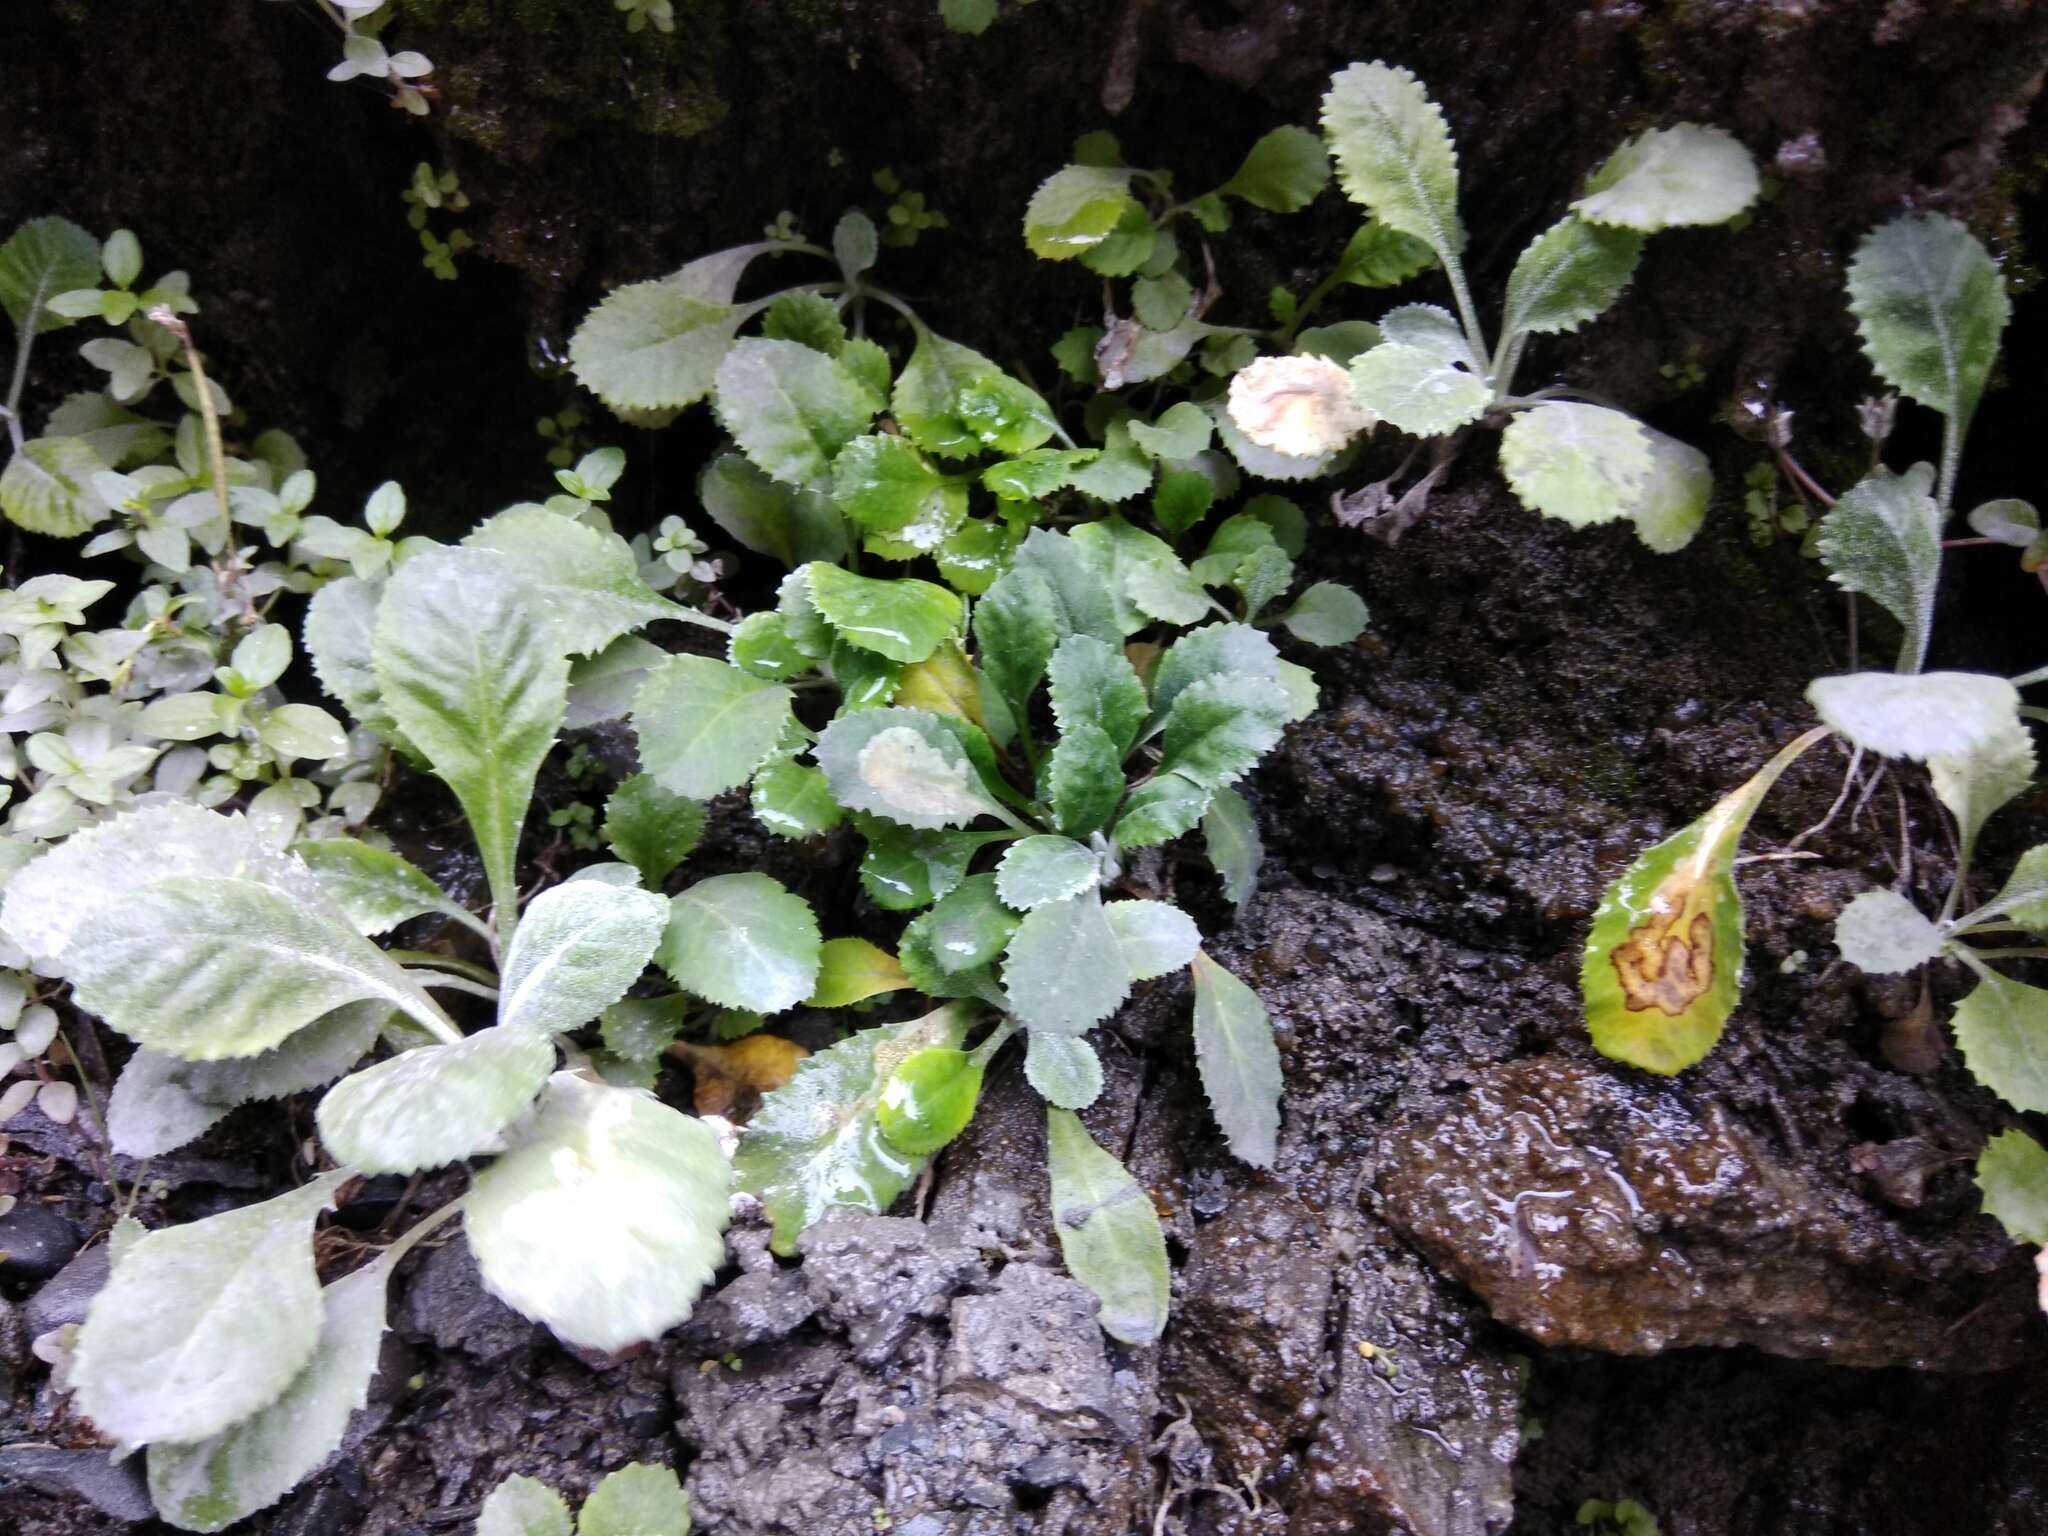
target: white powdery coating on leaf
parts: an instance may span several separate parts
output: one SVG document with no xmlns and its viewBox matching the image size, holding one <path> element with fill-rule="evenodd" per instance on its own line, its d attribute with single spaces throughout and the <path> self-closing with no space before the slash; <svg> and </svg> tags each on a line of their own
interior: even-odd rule
<svg viewBox="0 0 2048 1536">
<path fill-rule="evenodd" d="M 1234 374 L 1229 388 L 1228 409 L 1233 423 L 1255 445 L 1294 457 L 1311 458 L 1335 451 L 1357 434 L 1378 424 L 1379 417 L 1355 401 L 1349 372 L 1330 358 L 1307 355 L 1261 357 Z"/>
<path fill-rule="evenodd" d="M 968 785 L 964 768 L 952 762 L 913 728 L 892 727 L 877 734 L 860 752 L 857 760 L 860 779 L 887 803 L 913 815 L 943 818 L 972 817 L 988 809 L 987 801 Z"/>
</svg>

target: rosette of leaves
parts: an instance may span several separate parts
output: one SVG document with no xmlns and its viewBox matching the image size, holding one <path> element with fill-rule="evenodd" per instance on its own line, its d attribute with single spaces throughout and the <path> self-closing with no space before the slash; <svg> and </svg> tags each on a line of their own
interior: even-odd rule
<svg viewBox="0 0 2048 1536">
<path fill-rule="evenodd" d="M 847 815 L 867 842 L 859 878 L 878 906 L 913 913 L 893 957 L 857 942 L 830 959 L 815 1002 L 849 1002 L 908 988 L 942 1004 L 917 1020 L 868 1028 L 804 1062 L 744 1129 L 737 1159 L 742 1185 L 763 1199 L 781 1252 L 833 1205 L 884 1211 L 972 1115 L 989 1057 L 1021 1032 L 1027 1076 L 1051 1107 L 1054 1201 L 1070 1268 L 1103 1298 L 1105 1327 L 1134 1341 L 1156 1337 L 1165 1313 L 1165 1255 L 1155 1216 L 1124 1171 L 1070 1119 L 1102 1091 L 1102 1067 L 1086 1037 L 1141 984 L 1185 969 L 1194 983 L 1196 1056 L 1219 1123 L 1237 1156 L 1261 1167 L 1274 1159 L 1281 1071 L 1270 1023 L 1254 992 L 1203 953 L 1195 922 L 1171 903 L 1118 895 L 1129 857 L 1200 828 L 1231 896 L 1243 901 L 1257 880 L 1258 839 L 1236 785 L 1316 703 L 1312 677 L 1280 654 L 1264 626 L 1278 622 L 1330 644 L 1355 638 L 1365 616 L 1348 591 L 1310 592 L 1279 615 L 1272 611 L 1292 569 L 1267 523 L 1241 513 L 1202 557 L 1248 589 L 1234 618 L 1162 541 L 1115 518 L 1060 534 L 1034 529 L 965 622 L 960 603 L 941 588 L 809 566 L 792 578 L 777 623 L 734 636 L 735 666 L 677 657 L 649 677 L 635 715 L 648 774 L 684 792 L 710 793 L 753 777 L 756 808 L 770 825 L 812 829 Z M 758 674 L 785 643 L 793 666 L 827 663 L 843 699 L 800 763 L 788 684 Z M 681 698 L 717 697 L 723 726 L 680 739 L 669 727 Z M 970 1049 L 968 1036 L 986 1019 L 995 1026 Z"/>
<path fill-rule="evenodd" d="M 488 920 L 472 914 L 397 853 L 345 838 L 278 849 L 249 817 L 174 803 L 142 807 L 69 839 L 13 874 L 0 907 L 0 932 L 39 972 L 68 982 L 74 1003 L 137 1043 L 108 1108 L 114 1149 L 142 1158 L 186 1143 L 239 1103 L 322 1089 L 316 1125 L 336 1168 L 278 1199 L 125 1241 L 79 1335 L 70 1379 L 81 1409 L 122 1448 L 147 1446 L 151 1491 L 163 1516 L 184 1529 L 217 1530 L 280 1497 L 331 1454 L 368 1387 L 384 1322 L 383 1283 L 404 1248 L 458 1212 L 488 1287 L 574 1345 L 615 1351 L 680 1322 L 722 1258 L 730 1168 L 712 1131 L 640 1090 L 596 1079 L 559 1042 L 617 1005 L 653 963 L 697 998 L 768 1014 L 810 994 L 822 960 L 808 906 L 764 875 L 723 876 L 666 898 L 653 889 L 687 850 L 702 814 L 694 804 L 632 780 L 611 805 L 606 830 L 627 863 L 601 865 L 522 902 L 513 870 L 537 772 L 566 716 L 571 656 L 598 653 L 652 619 L 692 617 L 645 586 L 626 541 L 542 508 L 516 508 L 484 523 L 461 547 L 416 548 L 376 583 L 349 576 L 322 588 L 307 621 L 307 647 L 336 698 L 440 778 L 463 810 L 495 897 Z M 320 1284 L 311 1237 L 319 1213 L 354 1173 L 412 1173 L 488 1155 L 463 1198 L 431 1215 L 364 1269 Z M 487 960 L 380 946 L 376 937 L 420 916 L 449 919 Z M 445 998 L 481 998 L 489 1021 L 466 1031 Z"/>
<path fill-rule="evenodd" d="M 1580 527 L 1627 517 L 1650 547 L 1668 553 L 1688 544 L 1703 520 L 1712 482 L 1705 456 L 1619 411 L 1555 389 L 1524 397 L 1513 393 L 1514 376 L 1530 336 L 1576 331 L 1612 307 L 1634 275 L 1645 237 L 1668 228 L 1721 225 L 1740 216 L 1758 196 L 1760 181 L 1749 151 L 1720 129 L 1690 123 L 1646 131 L 1624 144 L 1590 177 L 1584 194 L 1522 253 L 1511 274 L 1501 309 L 1497 342 L 1490 339 L 1463 272 L 1458 158 L 1443 114 L 1414 75 L 1396 66 L 1375 62 L 1353 64 L 1335 75 L 1321 107 L 1324 134 L 1341 188 L 1370 213 L 1375 237 L 1355 260 L 1365 266 L 1373 245 L 1402 278 L 1430 263 L 1442 267 L 1456 311 L 1429 304 L 1405 304 L 1380 317 L 1375 338 L 1346 352 L 1353 401 L 1372 416 L 1418 438 L 1445 438 L 1489 419 L 1505 419 L 1499 461 L 1510 486 L 1527 507 Z M 1330 462 L 1297 457 L 1298 474 L 1327 473 Z"/>
<path fill-rule="evenodd" d="M 1836 584 L 1870 598 L 1898 622 L 1902 636 L 1896 670 L 1822 677 L 1807 692 L 1824 728 L 1807 734 L 1701 820 L 1646 852 L 1606 893 L 1586 948 L 1582 979 L 1593 1043 L 1612 1059 L 1669 1074 L 1696 1063 L 1713 1047 L 1739 995 L 1743 929 L 1733 870 L 1736 847 L 1754 807 L 1792 758 L 1831 731 L 1864 756 L 1924 765 L 1936 798 L 1954 821 L 1955 871 L 1940 911 L 1930 917 L 1899 891 L 1860 893 L 1839 913 L 1833 939 L 1843 959 L 1869 974 L 1906 974 L 1934 964 L 1958 965 L 1975 979 L 1948 1022 L 1970 1072 L 2019 1112 L 2048 1112 L 2048 990 L 2009 975 L 2010 964 L 2048 956 L 2048 844 L 2025 852 L 1994 897 L 1971 908 L 1966 901 L 1969 874 L 1986 820 L 2032 787 L 2037 759 L 2018 688 L 2048 671 L 2010 680 L 1977 672 L 1921 672 L 1931 637 L 1943 544 L 1966 429 L 1991 371 L 2009 308 L 2002 278 L 1985 249 L 1959 224 L 1939 215 L 1913 215 L 1882 226 L 1863 241 L 1848 274 L 1849 296 L 1872 364 L 1891 388 L 1941 413 L 1944 432 L 1940 467 L 1916 463 L 1901 474 L 1879 466 L 1838 499 L 1820 525 L 1819 551 Z M 1984 1206 L 2019 1241 L 2048 1244 L 2048 1150 L 2018 1129 L 1994 1138 L 1978 1161 Z M 2006 500 L 1980 506 L 1972 521 L 2014 527 L 2009 543 L 2032 544 L 2032 508 Z"/>
<path fill-rule="evenodd" d="M 1238 204 L 1275 214 L 1297 213 L 1318 198 L 1331 177 L 1328 155 L 1315 133 L 1290 124 L 1261 136 L 1229 179 L 1188 200 L 1177 197 L 1171 171 L 1127 166 L 1116 137 L 1103 131 L 1084 135 L 1074 146 L 1073 161 L 1048 177 L 1033 193 L 1023 219 L 1024 244 L 1041 260 L 1073 262 L 1106 279 L 1129 279 L 1128 314 L 1111 311 L 1103 324 L 1069 331 L 1054 350 L 1063 370 L 1078 382 L 1114 392 L 1165 378 L 1184 383 L 1201 375 L 1226 376 L 1250 357 L 1254 341 L 1241 327 L 1212 324 L 1205 317 L 1219 296 L 1204 239 L 1230 230 Z M 1342 281 L 1371 281 L 1371 262 L 1353 262 Z M 1281 294 L 1289 322 L 1299 308 Z"/>
<path fill-rule="evenodd" d="M 625 419 L 647 425 L 707 398 L 731 442 L 704 470 L 698 494 L 714 521 L 739 544 L 792 566 L 844 560 L 853 549 L 893 562 L 930 558 L 957 591 L 983 591 L 1039 513 L 1040 499 L 1069 484 L 1098 454 L 1072 446 L 1038 393 L 977 351 L 932 332 L 906 304 L 869 281 L 879 244 L 873 221 L 855 211 L 840 221 L 830 250 L 796 241 L 767 241 L 698 259 L 667 278 L 622 287 L 604 300 L 571 338 L 571 360 L 579 379 Z M 750 263 L 778 252 L 820 257 L 836 263 L 840 280 L 791 288 L 742 302 L 735 295 Z M 860 330 L 870 300 L 902 312 L 911 344 L 900 361 Z M 758 319 L 759 334 L 740 334 Z"/>
</svg>

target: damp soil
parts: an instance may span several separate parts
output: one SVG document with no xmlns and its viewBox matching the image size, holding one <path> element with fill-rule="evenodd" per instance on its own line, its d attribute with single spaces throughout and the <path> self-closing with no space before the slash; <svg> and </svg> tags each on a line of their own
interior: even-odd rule
<svg viewBox="0 0 2048 1536">
<path fill-rule="evenodd" d="M 268 1536 L 419 1536 L 465 1531 L 498 1478 L 527 1472 L 575 1494 L 630 1459 L 675 1465 L 715 1536 L 1546 1535 L 1571 1532 L 1582 1500 L 1637 1498 L 1670 1536 L 2013 1536 L 2048 1531 L 2048 1350 L 2027 1261 L 1977 1209 L 1968 1163 L 2010 1115 L 1911 1025 L 1917 998 L 1832 958 L 1833 915 L 1872 883 L 1940 896 L 1950 853 L 1925 782 L 1902 776 L 1786 859 L 1748 865 L 1749 986 L 1720 1048 L 1676 1081 L 1623 1071 L 1592 1054 L 1578 1019 L 1577 952 L 1599 891 L 1641 846 L 1687 822 L 1805 725 L 1804 682 L 1852 660 L 1842 604 L 1792 544 L 1753 548 L 1738 514 L 1740 473 L 1759 454 L 1716 420 L 1774 395 L 1799 406 L 1804 448 L 1824 477 L 1855 474 L 1854 399 L 1868 387 L 1837 299 L 1855 235 L 1904 202 L 1970 217 L 2025 281 L 2042 238 L 2048 12 L 2009 3 L 1340 3 L 1336 0 L 1036 0 L 978 41 L 945 34 L 922 0 L 678 0 L 675 39 L 637 38 L 554 0 L 407 0 L 405 37 L 438 60 L 444 97 L 426 127 L 319 79 L 331 41 L 297 5 L 223 7 L 192 29 L 111 25 L 80 0 L 22 0 L 0 24 L 0 223 L 47 211 L 135 229 L 209 298 L 200 332 L 253 418 L 298 431 L 339 507 L 395 474 L 432 531 L 531 493 L 542 467 L 530 422 L 569 398 L 551 358 L 602 287 L 748 237 L 784 206 L 821 229 L 887 164 L 953 222 L 890 261 L 936 324 L 1051 385 L 1044 341 L 1100 304 L 1092 286 L 1022 257 L 1017 210 L 1077 132 L 1112 124 L 1133 157 L 1208 184 L 1273 121 L 1306 120 L 1332 66 L 1389 56 L 1429 79 L 1458 133 L 1482 293 L 1619 136 L 1682 115 L 1728 123 L 1771 162 L 1776 191 L 1747 231 L 1660 242 L 1614 318 L 1539 355 L 1713 450 L 1722 490 L 1706 534 L 1681 557 L 1536 520 L 1503 493 L 1484 452 L 1467 453 L 1420 524 L 1389 546 L 1316 520 L 1305 575 L 1354 583 L 1374 615 L 1356 647 L 1306 653 L 1324 702 L 1248 784 L 1268 853 L 1259 895 L 1236 913 L 1198 860 L 1149 861 L 1139 878 L 1194 910 L 1216 953 L 1258 987 L 1280 1030 L 1288 1085 L 1276 1168 L 1234 1164 L 1209 1120 L 1189 1052 L 1185 986 L 1153 984 L 1103 1031 L 1108 1090 L 1086 1118 L 1159 1204 L 1175 1264 L 1174 1322 L 1153 1350 L 1105 1340 L 1049 1242 L 1041 1114 L 1015 1067 L 994 1072 L 976 1122 L 894 1214 L 832 1217 L 786 1263 L 743 1221 L 716 1289 L 685 1327 L 625 1360 L 580 1359 L 485 1294 L 459 1240 L 403 1264 L 374 1398 L 332 1466 L 245 1529 Z M 9 1127 L 0 1188 L 40 1214 L 55 1280 L 0 1268 L 0 1529 L 36 1536 L 143 1531 L 133 1466 L 110 1467 L 26 1347 L 90 1297 L 118 1163 L 31 1111 Z M 257 1105 L 148 1174 L 145 1220 L 190 1220 L 302 1177 L 310 1111 Z M 844 833 L 806 846 L 773 839 L 725 802 L 690 871 L 765 869 L 812 899 L 828 932 L 890 933 L 853 881 Z M 1953 559 L 1936 662 L 2011 671 L 2037 664 L 2042 594 L 2005 565 Z M 1303 288 L 1349 227 L 1330 199 L 1295 221 L 1250 216 L 1217 255 L 1227 294 L 1249 323 L 1272 282 Z M 460 170 L 480 248 L 453 285 L 421 273 L 397 195 L 419 158 Z M 704 427 L 626 434 L 626 522 L 686 508 Z M 1964 497 L 2019 489 L 2040 406 L 2020 387 L 1987 402 Z M 393 833 L 458 892 L 478 884 L 450 804 L 423 785 L 393 805 Z M 1824 750 L 1799 763 L 1760 813 L 1751 846 L 1778 849 L 1828 812 L 1843 764 Z M 332 1260 L 435 1196 L 373 1180 L 342 1208 Z M 1993 872 L 2048 830 L 2038 796 L 1994 822 L 1979 868 Z M 2023 297 L 2006 372 L 2034 377 L 2045 323 Z M 599 732 L 586 743 L 606 774 L 631 771 L 631 740 Z M 535 837 L 536 873 L 583 857 Z M 744 569 L 728 594 L 744 604 L 774 573 Z M 551 777 L 545 805 L 592 792 Z M 28 540 L 15 569 L 58 557 Z"/>
</svg>

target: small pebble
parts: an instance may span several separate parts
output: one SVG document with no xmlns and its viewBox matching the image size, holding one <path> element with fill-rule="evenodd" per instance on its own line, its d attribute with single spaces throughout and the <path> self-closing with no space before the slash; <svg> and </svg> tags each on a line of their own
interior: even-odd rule
<svg viewBox="0 0 2048 1536">
<path fill-rule="evenodd" d="M 19 1204 L 0 1219 L 0 1279 L 37 1282 L 55 1275 L 75 1254 L 80 1244 L 69 1222 L 47 1207 L 31 1204 Z"/>
</svg>

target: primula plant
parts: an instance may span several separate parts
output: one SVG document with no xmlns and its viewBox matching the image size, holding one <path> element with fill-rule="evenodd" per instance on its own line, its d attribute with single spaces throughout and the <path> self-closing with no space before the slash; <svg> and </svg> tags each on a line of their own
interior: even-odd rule
<svg viewBox="0 0 2048 1536">
<path fill-rule="evenodd" d="M 1942 416 L 1941 462 L 1873 471 L 1834 501 L 1819 528 L 1818 549 L 1836 585 L 1872 600 L 1897 621 L 1902 635 L 1895 670 L 1819 678 L 1807 695 L 1823 724 L 1789 744 L 1757 775 L 1702 818 L 1644 853 L 1606 893 L 1586 948 L 1582 980 L 1593 1043 L 1608 1056 L 1655 1072 L 1676 1073 L 1701 1059 L 1715 1044 L 1740 991 L 1744 935 L 1734 867 L 1741 836 L 1759 801 L 1791 761 L 1833 733 L 1853 747 L 1852 780 L 1865 755 L 1886 759 L 1894 773 L 1924 763 L 1935 796 L 1955 820 L 1956 869 L 1940 911 L 1928 915 L 1895 890 L 1866 891 L 1841 912 L 1834 935 L 1842 957 L 1868 974 L 1908 973 L 1933 964 L 1960 966 L 1975 982 L 1949 1021 L 1970 1072 L 2017 1111 L 2048 1112 L 2048 990 L 2016 980 L 2005 967 L 2048 954 L 2048 845 L 2022 855 L 2000 892 L 1981 904 L 1970 901 L 1969 874 L 1986 819 L 2030 788 L 2037 765 L 2017 687 L 2048 678 L 2048 667 L 2013 679 L 1967 672 L 1924 672 L 1944 544 L 1968 426 L 1991 372 L 2009 309 L 2003 278 L 1987 252 L 1962 225 L 1941 215 L 1912 215 L 1888 223 L 1863 240 L 1848 273 L 1849 301 L 1873 367 L 1891 388 Z M 2048 1244 L 2048 1150 L 2015 1128 L 1994 1138 L 1976 1165 L 1985 1207 L 2021 1241 Z M 1977 508 L 1969 522 L 2026 530 L 2038 521 L 2030 505 L 2005 499 Z"/>
<path fill-rule="evenodd" d="M 1624 144 L 1589 178 L 1584 196 L 1522 253 L 1509 278 L 1495 337 L 1490 336 L 1465 276 L 1457 158 L 1443 115 L 1414 76 L 1378 62 L 1352 65 L 1335 76 L 1323 102 L 1322 125 L 1341 187 L 1372 215 L 1339 264 L 1399 280 L 1434 265 L 1447 277 L 1456 313 L 1431 304 L 1407 304 L 1382 314 L 1375 326 L 1341 333 L 1340 348 L 1301 346 L 1292 356 L 1260 358 L 1230 381 L 1229 415 L 1252 443 L 1292 459 L 1300 476 L 1333 473 L 1344 445 L 1379 421 L 1438 444 L 1431 470 L 1403 489 L 1396 478 L 1340 495 L 1333 504 L 1340 520 L 1354 524 L 1379 517 L 1391 535 L 1413 520 L 1470 428 L 1501 423 L 1500 465 L 1511 488 L 1529 508 L 1580 527 L 1626 517 L 1650 546 L 1666 553 L 1689 543 L 1704 517 L 1712 480 L 1703 454 L 1561 385 L 1517 395 L 1513 383 L 1531 336 L 1575 331 L 1613 306 L 1634 274 L 1646 236 L 1670 228 L 1726 223 L 1742 214 L 1759 194 L 1759 178 L 1749 153 L 1724 131 L 1692 123 L 1648 131 Z"/>
<path fill-rule="evenodd" d="M 779 609 L 747 618 L 732 634 L 729 659 L 649 655 L 630 708 L 649 789 L 695 800 L 748 784 L 757 818 L 782 836 L 812 836 L 850 818 L 866 844 L 860 883 L 880 908 L 920 913 L 903 931 L 896 955 L 855 937 L 793 947 L 773 938 L 782 896 L 764 876 L 722 876 L 679 898 L 713 927 L 666 962 L 725 968 L 720 985 L 693 990 L 725 1013 L 700 1020 L 723 1034 L 800 1000 L 832 1008 L 905 989 L 942 1003 L 911 1021 L 866 1028 L 800 1065 L 744 1128 L 737 1157 L 741 1186 L 764 1201 L 780 1252 L 834 1205 L 884 1211 L 971 1117 L 989 1059 L 1021 1030 L 1027 1078 L 1048 1101 L 1054 1197 L 1070 1269 L 1104 1299 L 1103 1326 L 1123 1339 L 1154 1339 L 1165 1323 L 1167 1260 L 1151 1205 L 1073 1116 L 1102 1090 L 1102 1067 L 1085 1036 L 1144 982 L 1187 968 L 1194 982 L 1197 1058 L 1221 1125 L 1240 1158 L 1270 1164 L 1278 1125 L 1279 1061 L 1267 1016 L 1252 990 L 1203 953 L 1195 923 L 1171 903 L 1113 898 L 1143 852 L 1198 828 L 1231 896 L 1248 898 L 1260 859 L 1254 822 L 1233 786 L 1315 702 L 1309 674 L 1281 658 L 1264 627 L 1279 623 L 1315 643 L 1346 643 L 1360 631 L 1365 611 L 1350 592 L 1324 583 L 1282 607 L 1293 564 L 1272 523 L 1245 512 L 1219 529 L 1210 554 L 1187 566 L 1161 541 L 1114 518 L 1061 533 L 1035 528 L 972 610 L 948 588 L 914 579 L 882 580 L 811 562 L 785 579 Z M 646 1061 L 666 1047 L 688 1010 L 628 1004 L 607 1020 L 608 1044 L 656 1024 L 636 1053 Z M 822 696 L 833 712 L 820 731 L 801 722 L 799 697 Z M 752 923 L 743 946 L 713 926 Z"/>
<path fill-rule="evenodd" d="M 608 1352 L 657 1335 L 683 1318 L 722 1257 L 730 1171 L 713 1131 L 639 1090 L 606 1082 L 561 1037 L 598 1018 L 658 959 L 678 985 L 767 1012 L 798 1000 L 819 964 L 817 930 L 804 903 L 763 876 L 724 877 L 741 895 L 726 902 L 700 883 L 672 901 L 651 891 L 688 851 L 702 817 L 696 806 L 632 780 L 613 797 L 606 832 L 623 857 L 524 899 L 515 878 L 515 854 L 538 772 L 570 705 L 570 657 L 600 652 L 632 628 L 670 618 L 723 628 L 648 588 L 625 540 L 560 512 L 529 504 L 490 518 L 458 548 L 414 540 L 372 575 L 330 579 L 307 611 L 304 644 L 322 681 L 364 728 L 441 779 L 467 817 L 493 897 L 489 917 L 474 916 L 396 852 L 338 835 L 284 847 L 260 819 L 156 795 L 34 857 L 7 883 L 0 930 L 38 976 L 69 984 L 72 1002 L 138 1045 L 115 1086 L 106 1121 L 114 1151 L 145 1158 L 187 1143 L 239 1103 L 330 1087 L 318 1104 L 319 1139 L 334 1165 L 282 1197 L 167 1231 L 119 1230 L 112 1273 L 73 1342 L 66 1377 L 80 1410 L 123 1450 L 147 1447 L 152 1494 L 165 1517 L 187 1529 L 216 1530 L 275 1500 L 330 1455 L 374 1371 L 389 1272 L 407 1249 L 458 1211 L 488 1286 L 571 1343 Z M 316 1217 L 357 1173 L 414 1173 L 491 1152 L 462 1197 L 427 1216 L 367 1265 L 321 1286 L 311 1241 Z M 371 942 L 417 916 L 441 917 L 470 933 L 487 962 Z M 223 728 L 264 671 L 243 654 L 269 631 L 257 629 L 192 716 Z M 722 970 L 733 949 L 775 948 L 802 982 L 770 985 Z M 443 1000 L 453 995 L 483 1027 L 467 1030 Z"/>
</svg>

